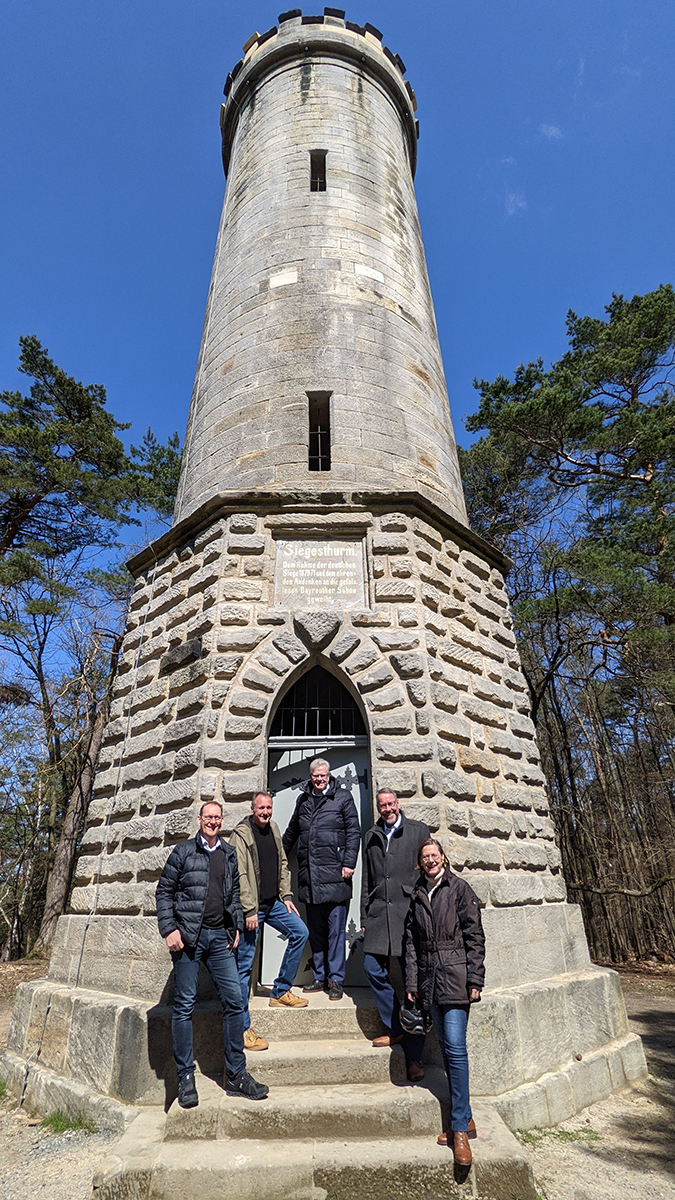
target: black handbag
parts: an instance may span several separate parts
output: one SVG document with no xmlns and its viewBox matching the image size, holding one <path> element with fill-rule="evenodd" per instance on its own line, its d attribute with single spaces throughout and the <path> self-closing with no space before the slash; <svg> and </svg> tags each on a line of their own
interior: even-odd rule
<svg viewBox="0 0 675 1200">
<path fill-rule="evenodd" d="M 408 1003 L 400 1009 L 399 1017 L 401 1026 L 406 1033 L 414 1035 L 423 1035 L 427 1033 L 431 1027 L 433 1023 L 429 1012 L 420 1008 L 416 1002 Z"/>
</svg>

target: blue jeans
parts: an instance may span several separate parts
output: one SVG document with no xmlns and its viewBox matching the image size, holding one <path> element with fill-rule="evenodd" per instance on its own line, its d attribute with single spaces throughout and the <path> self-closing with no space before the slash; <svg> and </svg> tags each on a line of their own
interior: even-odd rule
<svg viewBox="0 0 675 1200">
<path fill-rule="evenodd" d="M 466 1039 L 469 1011 L 469 1004 L 445 1005 L 432 1004 L 431 1012 L 449 1084 L 451 1104 L 451 1132 L 466 1132 L 472 1115 L 469 1098 L 469 1075 Z"/>
<path fill-rule="evenodd" d="M 240 986 L 234 951 L 228 947 L 228 935 L 224 929 L 209 929 L 201 928 L 195 947 L 186 946 L 180 951 L 172 953 L 175 985 L 172 1024 L 172 1037 L 175 1062 L 179 1078 L 194 1070 L 192 1017 L 195 1003 L 200 962 L 204 962 L 215 984 L 223 1010 L 223 1033 L 225 1068 L 227 1078 L 235 1078 L 247 1069 L 243 1047 L 244 1016 Z"/>
<path fill-rule="evenodd" d="M 346 903 L 335 904 L 331 903 L 308 904 L 306 908 L 309 937 L 312 954 L 314 979 L 323 982 L 337 981 L 340 985 L 344 985 L 346 970 L 346 920 L 348 907 Z"/>
<path fill-rule="evenodd" d="M 394 988 L 389 979 L 390 956 L 364 953 L 363 963 L 365 972 L 372 991 L 380 1018 L 387 1031 L 394 1037 L 400 1036 L 403 1032 L 399 1018 L 400 1004 Z M 419 1061 L 422 1056 L 425 1039 L 424 1035 L 416 1035 L 404 1034 L 404 1048 L 407 1061 Z M 403 957 L 399 957 L 399 962 L 403 979 L 405 979 L 405 969 Z"/>
<path fill-rule="evenodd" d="M 308 935 L 307 927 L 298 915 L 287 910 L 284 903 L 277 899 L 267 913 L 261 910 L 258 914 L 258 928 L 251 931 L 247 930 L 242 934 L 236 955 L 244 1014 L 244 1029 L 250 1028 L 250 1017 L 248 1008 L 251 972 L 259 933 L 262 926 L 265 922 L 286 937 L 288 942 L 282 961 L 279 973 L 273 985 L 271 993 L 272 997 L 278 997 L 286 993 L 293 986 Z"/>
</svg>

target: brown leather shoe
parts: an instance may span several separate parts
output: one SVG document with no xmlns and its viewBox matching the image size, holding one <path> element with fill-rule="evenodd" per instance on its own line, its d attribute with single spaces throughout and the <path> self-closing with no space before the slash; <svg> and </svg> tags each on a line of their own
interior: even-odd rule
<svg viewBox="0 0 675 1200">
<path fill-rule="evenodd" d="M 464 1167 L 470 1166 L 472 1161 L 472 1154 L 468 1139 L 468 1134 L 465 1132 L 454 1132 L 453 1137 L 453 1149 L 454 1159 L 457 1164 Z"/>
<path fill-rule="evenodd" d="M 477 1137 L 477 1133 L 475 1123 L 472 1117 L 469 1122 L 468 1133 L 468 1139 L 474 1139 Z M 446 1132 L 442 1132 L 437 1139 L 437 1144 L 441 1146 L 448 1146 L 448 1135 Z"/>
<path fill-rule="evenodd" d="M 403 1043 L 403 1035 L 395 1036 L 388 1034 L 384 1034 L 373 1039 L 372 1046 L 378 1048 L 383 1048 Z"/>
<path fill-rule="evenodd" d="M 407 1077 L 408 1081 L 415 1083 L 421 1082 L 424 1078 L 424 1069 L 421 1062 L 412 1060 L 407 1063 Z"/>
<path fill-rule="evenodd" d="M 244 1031 L 243 1040 L 245 1050 L 254 1051 L 262 1051 L 269 1048 L 269 1044 L 265 1038 L 262 1038 L 252 1027 Z"/>
</svg>

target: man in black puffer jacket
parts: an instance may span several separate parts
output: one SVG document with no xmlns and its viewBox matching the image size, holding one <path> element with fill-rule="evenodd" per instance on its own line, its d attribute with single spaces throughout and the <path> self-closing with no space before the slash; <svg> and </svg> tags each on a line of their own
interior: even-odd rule
<svg viewBox="0 0 675 1200">
<path fill-rule="evenodd" d="M 298 897 L 305 905 L 313 963 L 314 982 L 302 990 L 311 992 L 327 989 L 329 998 L 338 1000 L 342 997 L 346 968 L 345 936 L 347 911 L 352 892 L 352 879 L 360 847 L 360 827 L 356 808 L 351 792 L 340 786 L 330 774 L 329 764 L 322 758 L 310 762 L 310 779 L 297 799 L 294 811 L 282 840 L 287 856 L 297 841 L 298 875 Z"/>
<path fill-rule="evenodd" d="M 178 1101 L 181 1107 L 188 1108 L 198 1105 L 193 1052 L 192 1016 L 196 999 L 199 964 L 204 962 L 215 984 L 223 1009 L 223 1031 L 226 1091 L 252 1099 L 265 1099 L 269 1088 L 256 1082 L 247 1072 L 243 1044 L 244 1012 L 235 952 L 244 924 L 239 891 L 239 877 L 236 852 L 219 837 L 222 820 L 222 806 L 216 802 L 207 802 L 200 808 L 197 837 L 178 844 L 168 858 L 156 887 L 157 916 L 160 934 L 165 940 L 173 961 L 175 990 L 172 1023 L 173 1050 L 179 1081 Z"/>
</svg>

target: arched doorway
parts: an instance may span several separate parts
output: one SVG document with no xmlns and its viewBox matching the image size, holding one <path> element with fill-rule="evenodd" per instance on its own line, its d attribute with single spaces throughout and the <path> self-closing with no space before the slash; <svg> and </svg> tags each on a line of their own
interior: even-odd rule
<svg viewBox="0 0 675 1200">
<path fill-rule="evenodd" d="M 283 833 L 292 815 L 299 792 L 308 779 L 309 762 L 317 756 L 325 757 L 339 783 L 351 791 L 356 804 L 363 832 L 372 824 L 369 770 L 368 738 L 363 717 L 357 703 L 342 683 L 323 667 L 315 665 L 302 675 L 283 696 L 274 716 L 268 741 L 269 758 L 268 785 L 274 797 L 274 818 Z M 347 923 L 348 958 L 347 984 L 365 986 L 359 940 L 360 918 L 361 855 L 353 879 L 353 890 Z M 270 985 L 276 976 L 284 950 L 284 943 L 279 934 L 265 925 L 261 950 L 260 983 Z M 310 982 L 311 973 L 307 968 L 310 954 L 308 946 L 297 979 L 298 983 Z M 295 885 L 295 862 L 292 854 L 290 864 Z"/>
</svg>

